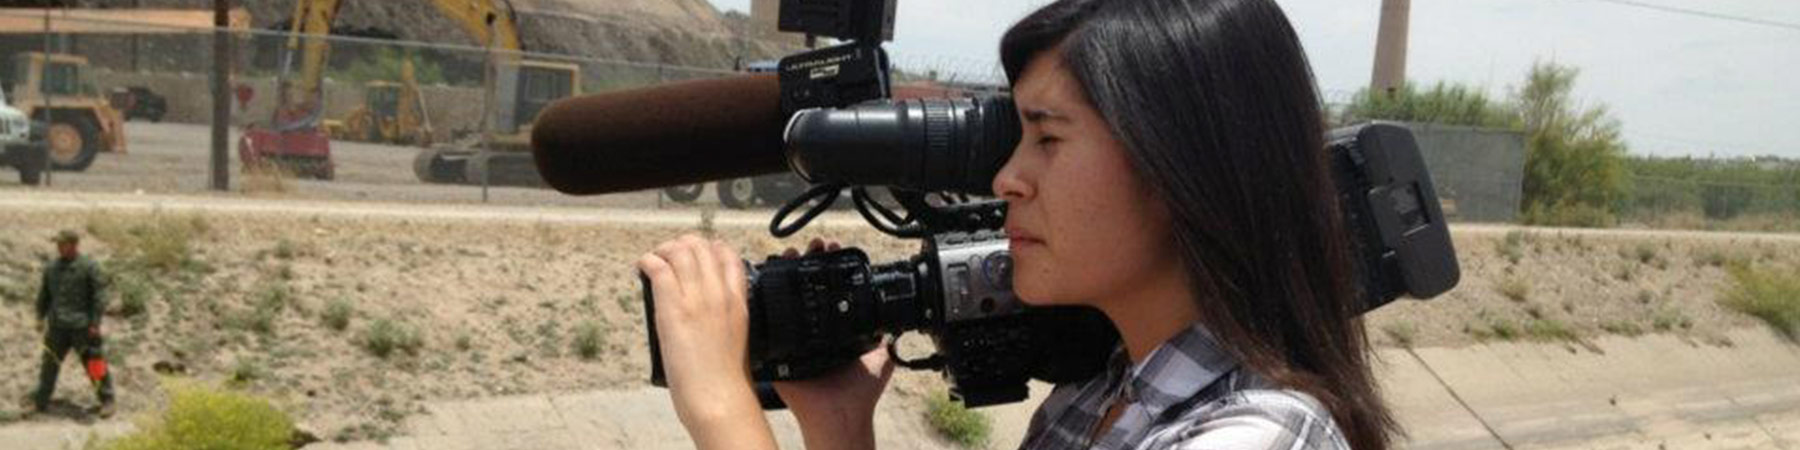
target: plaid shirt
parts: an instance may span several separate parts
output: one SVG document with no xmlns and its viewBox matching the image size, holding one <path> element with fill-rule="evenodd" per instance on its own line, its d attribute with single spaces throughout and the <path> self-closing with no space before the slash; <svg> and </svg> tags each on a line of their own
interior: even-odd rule
<svg viewBox="0 0 1800 450">
<path fill-rule="evenodd" d="M 1157 347 L 1142 363 L 1132 367 L 1122 348 L 1114 352 L 1109 370 L 1089 381 L 1059 385 L 1046 399 L 1034 416 L 1020 449 L 1054 450 L 1075 449 L 1247 449 L 1332 450 L 1349 448 L 1328 413 L 1310 395 L 1290 390 L 1280 390 L 1248 371 L 1240 370 L 1236 360 L 1221 350 L 1210 335 L 1196 324 Z M 1115 398 L 1125 404 L 1123 411 L 1104 435 L 1089 439 Z"/>
</svg>

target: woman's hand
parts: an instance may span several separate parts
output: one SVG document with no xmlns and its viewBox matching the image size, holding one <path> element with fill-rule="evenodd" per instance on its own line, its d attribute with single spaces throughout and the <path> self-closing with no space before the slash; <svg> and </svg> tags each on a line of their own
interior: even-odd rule
<svg viewBox="0 0 1800 450">
<path fill-rule="evenodd" d="M 637 266 L 649 278 L 655 303 L 655 321 L 666 378 L 676 412 L 699 449 L 776 448 L 773 437 L 752 389 L 746 362 L 748 335 L 747 284 L 743 262 L 736 251 L 723 243 L 689 235 L 664 243 L 641 257 Z"/>
<path fill-rule="evenodd" d="M 859 361 L 821 377 L 805 380 L 773 383 L 775 388 L 794 415 L 801 428 L 806 447 L 810 450 L 853 449 L 874 449 L 873 417 L 875 407 L 894 368 L 884 347 L 879 346 L 860 357 Z M 838 244 L 814 239 L 809 245 L 808 254 L 839 249 Z M 801 256 L 791 247 L 783 256 L 789 258 Z"/>
</svg>

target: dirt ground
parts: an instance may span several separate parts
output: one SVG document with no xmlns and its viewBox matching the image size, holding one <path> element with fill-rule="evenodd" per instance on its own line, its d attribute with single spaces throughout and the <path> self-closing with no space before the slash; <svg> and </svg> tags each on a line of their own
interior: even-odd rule
<svg viewBox="0 0 1800 450">
<path fill-rule="evenodd" d="M 653 192 L 579 198 L 542 190 L 496 188 L 491 206 L 481 206 L 479 187 L 422 185 L 411 178 L 412 149 L 347 143 L 335 145 L 341 168 L 336 182 L 287 181 L 283 188 L 207 194 L 203 127 L 131 123 L 132 154 L 105 154 L 85 173 L 58 173 L 50 191 L 63 199 L 137 192 L 140 206 L 168 201 L 266 203 L 268 209 L 171 209 L 32 205 L 45 195 L 0 176 L 0 197 L 26 205 L 0 211 L 0 398 L 21 399 L 35 384 L 37 339 L 28 323 L 41 263 L 54 249 L 45 239 L 61 227 L 92 234 L 84 250 L 130 281 L 117 283 L 106 330 L 123 413 L 142 412 L 157 404 L 158 365 L 198 379 L 234 383 L 275 398 L 325 439 L 380 439 L 427 399 L 462 399 L 512 394 L 641 388 L 647 372 L 643 314 L 631 262 L 657 242 L 689 232 L 710 231 L 755 259 L 818 236 L 866 248 L 877 261 L 904 258 L 917 250 L 917 243 L 889 238 L 865 227 L 818 227 L 788 241 L 771 238 L 760 223 L 748 220 L 706 220 L 700 207 L 669 205 Z M 1791 272 L 1800 270 L 1800 238 L 1791 235 L 1532 229 L 1489 226 L 1454 226 L 1463 279 L 1457 289 L 1430 301 L 1403 300 L 1366 316 L 1371 339 L 1383 346 L 1458 347 L 1490 340 L 1538 340 L 1560 343 L 1573 352 L 1591 351 L 1584 339 L 1605 334 L 1673 333 L 1699 346 L 1731 346 L 1725 332 L 1759 323 L 1716 302 L 1731 283 L 1724 267 L 1735 262 Z M 383 319 L 417 333 L 418 345 L 383 358 L 371 351 L 367 340 Z M 180 239 L 182 257 L 163 267 L 141 265 L 143 247 Z M 906 373 L 893 388 L 914 400 L 941 388 L 929 373 Z M 85 382 L 70 363 L 61 378 L 60 398 L 91 405 Z M 143 299 L 144 311 L 128 315 L 120 299 L 128 290 Z M 598 353 L 583 357 L 577 340 L 597 329 Z M 342 331 L 330 325 L 334 304 L 348 305 L 349 319 Z M 605 212 L 595 220 L 547 220 L 595 211 Z M 19 406 L 0 401 L 0 418 Z M 383 213 L 319 214 L 318 209 Z"/>
<path fill-rule="evenodd" d="M 28 320 L 39 264 L 53 249 L 43 238 L 63 226 L 97 231 L 182 225 L 192 230 L 192 263 L 166 271 L 139 269 L 128 276 L 152 280 L 146 312 L 125 318 L 116 299 L 107 326 L 123 411 L 142 411 L 155 405 L 157 363 L 185 367 L 187 375 L 210 380 L 232 380 L 279 399 L 325 436 L 351 439 L 380 436 L 384 429 L 414 411 L 419 400 L 642 387 L 647 369 L 639 290 L 630 268 L 637 255 L 662 240 L 703 229 L 698 218 L 688 226 L 551 223 L 527 216 L 487 221 L 226 213 L 7 209 L 0 216 L 9 231 L 0 240 L 0 291 L 6 294 L 0 317 L 0 358 L 0 391 L 22 395 L 34 385 L 35 350 Z M 1565 341 L 1571 351 L 1582 351 L 1581 337 L 1609 333 L 1671 333 L 1692 338 L 1695 345 L 1728 345 L 1722 331 L 1756 324 L 1752 319 L 1719 307 L 1715 299 L 1729 284 L 1723 269 L 1704 262 L 1713 252 L 1792 270 L 1800 250 L 1795 240 L 1714 237 L 1528 232 L 1520 262 L 1511 264 L 1499 251 L 1505 231 L 1475 228 L 1456 233 L 1465 278 L 1458 288 L 1435 300 L 1399 302 L 1369 315 L 1369 328 L 1379 345 L 1396 345 L 1403 334 L 1414 346 L 1455 347 L 1490 339 Z M 805 233 L 865 247 L 878 260 L 902 258 L 917 245 L 855 228 L 833 227 Z M 415 350 L 378 358 L 363 345 L 375 320 L 386 319 L 417 331 L 423 343 Z M 775 240 L 755 226 L 714 225 L 715 235 L 739 245 L 746 255 L 766 255 L 801 242 Z M 119 244 L 96 236 L 87 242 L 85 251 L 123 272 Z M 579 355 L 575 337 L 583 326 L 600 328 L 601 350 L 593 359 Z M 246 323 L 278 290 L 288 294 L 266 327 Z M 70 369 L 62 378 L 61 397 L 89 403 L 81 378 Z M 345 330 L 332 329 L 325 318 L 332 302 L 348 303 L 354 311 Z M 937 387 L 927 374 L 913 374 L 895 389 L 922 395 Z M 1521 302 L 1507 298 L 1496 286 L 1509 279 L 1526 279 L 1532 287 Z M 1570 337 L 1531 330 L 1532 313 L 1571 332 Z M 1519 329 L 1509 337 L 1493 330 L 1503 322 Z M 1650 262 L 1639 261 L 1639 247 L 1654 249 Z"/>
</svg>

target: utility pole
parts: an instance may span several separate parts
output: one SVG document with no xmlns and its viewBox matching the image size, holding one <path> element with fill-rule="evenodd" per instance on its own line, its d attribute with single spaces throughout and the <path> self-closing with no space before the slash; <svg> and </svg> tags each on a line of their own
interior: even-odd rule
<svg viewBox="0 0 1800 450">
<path fill-rule="evenodd" d="M 1370 87 L 1371 92 L 1391 95 L 1406 79 L 1405 72 L 1409 23 L 1410 0 L 1382 0 L 1372 79 Z"/>
<path fill-rule="evenodd" d="M 214 25 L 213 68 L 211 80 L 213 107 L 211 145 L 211 189 L 218 191 L 229 191 L 229 172 L 227 168 L 229 161 L 227 150 L 229 137 L 228 128 L 231 111 L 230 106 L 229 79 L 232 60 L 230 36 L 228 35 L 230 0 L 213 0 L 214 8 Z"/>
<path fill-rule="evenodd" d="M 140 67 L 139 67 L 141 43 L 140 41 L 141 33 L 132 33 L 130 36 L 130 69 L 133 74 L 139 73 Z M 131 7 L 134 10 L 141 8 L 141 0 L 132 0 Z"/>
</svg>

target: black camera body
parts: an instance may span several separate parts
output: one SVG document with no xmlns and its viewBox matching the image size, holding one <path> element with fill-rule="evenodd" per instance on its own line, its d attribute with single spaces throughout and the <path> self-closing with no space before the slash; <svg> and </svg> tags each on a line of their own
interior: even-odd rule
<svg viewBox="0 0 1800 450">
<path fill-rule="evenodd" d="M 789 167 L 815 186 L 776 213 L 770 231 L 780 238 L 798 231 L 848 191 L 858 212 L 874 227 L 893 236 L 923 240 L 923 251 L 906 260 L 878 263 L 856 248 L 749 264 L 749 356 L 753 379 L 761 382 L 812 378 L 854 362 L 888 337 L 915 331 L 931 337 L 935 354 L 903 360 L 891 340 L 887 349 L 899 365 L 912 369 L 941 371 L 951 384 L 951 394 L 971 407 L 1024 400 L 1029 379 L 1058 383 L 1085 380 L 1099 373 L 1118 344 L 1118 333 L 1102 314 L 1090 307 L 1034 307 L 1020 300 L 1011 288 L 1012 263 L 1004 231 L 1005 203 L 967 196 L 991 196 L 989 185 L 1020 140 L 1019 118 L 1009 96 L 889 100 L 887 56 L 878 46 L 884 35 L 867 27 L 885 25 L 890 36 L 893 0 L 783 0 L 782 29 L 853 40 L 846 44 L 786 57 L 780 63 L 783 110 L 791 116 L 784 134 Z M 1356 285 L 1366 312 L 1403 296 L 1427 299 L 1454 287 L 1460 276 L 1449 234 L 1428 172 L 1412 134 L 1400 125 L 1376 122 L 1334 130 L 1326 137 L 1332 176 L 1352 246 Z M 652 360 L 652 384 L 664 385 L 651 291 L 645 279 L 643 289 Z M 873 199 L 865 187 L 887 187 L 904 215 Z M 788 29 L 790 11 L 802 4 L 811 19 L 794 21 L 812 28 Z M 764 407 L 780 407 L 779 399 L 764 391 Z M 790 214 L 811 205 L 798 221 L 784 226 Z M 886 14 L 886 18 L 844 18 L 844 14 Z"/>
<path fill-rule="evenodd" d="M 1056 382 L 1078 381 L 1099 372 L 1119 336 L 1099 311 L 1081 307 L 1029 307 L 1012 292 L 1012 261 L 1007 238 L 996 223 L 991 228 L 937 233 L 926 239 L 923 251 L 910 259 L 874 265 L 861 249 L 849 248 L 790 259 L 773 258 L 749 268 L 749 355 L 752 378 L 760 382 L 808 379 L 839 368 L 880 345 L 882 337 L 917 331 L 931 337 L 937 352 L 914 360 L 902 359 L 890 344 L 889 350 L 898 365 L 917 370 L 940 370 L 950 379 L 953 393 L 972 407 L 1025 400 L 1027 382 L 1033 378 Z M 644 279 L 645 320 L 650 335 L 653 385 L 665 386 L 654 318 L 655 302 Z M 966 217 L 988 217 L 1003 221 L 1005 204 L 991 201 L 962 206 Z M 765 397 L 765 406 L 780 406 Z"/>
</svg>

